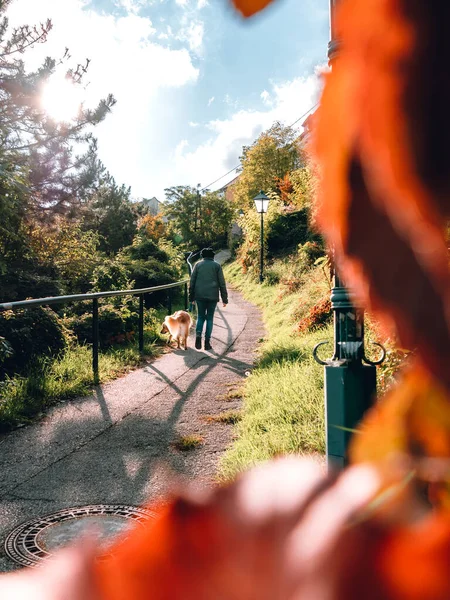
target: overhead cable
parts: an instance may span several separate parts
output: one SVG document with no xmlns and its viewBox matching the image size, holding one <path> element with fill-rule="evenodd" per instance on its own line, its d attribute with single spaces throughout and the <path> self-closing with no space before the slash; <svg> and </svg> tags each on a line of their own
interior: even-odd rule
<svg viewBox="0 0 450 600">
<path fill-rule="evenodd" d="M 233 168 L 226 173 L 215 180 L 200 190 L 202 192 L 206 191 L 208 189 L 213 185 L 225 177 L 238 169 L 241 165 L 237 165 L 237 166 Z M 292 123 L 289 127 L 292 127 L 305 117 L 313 110 L 319 105 L 318 101 L 317 103 L 313 105 L 310 109 L 300 116 L 297 120 Z"/>
</svg>

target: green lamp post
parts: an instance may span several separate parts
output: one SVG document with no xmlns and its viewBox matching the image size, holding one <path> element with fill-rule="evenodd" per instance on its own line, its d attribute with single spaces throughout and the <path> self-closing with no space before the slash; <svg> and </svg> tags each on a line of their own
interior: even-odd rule
<svg viewBox="0 0 450 600">
<path fill-rule="evenodd" d="M 267 213 L 270 199 L 265 195 L 263 191 L 259 191 L 261 192 L 254 198 L 255 206 L 257 211 L 260 215 L 261 219 L 260 226 L 260 269 L 259 280 L 262 284 L 264 277 L 263 278 L 264 259 L 264 214 Z"/>
<path fill-rule="evenodd" d="M 381 344 L 373 343 L 381 348 L 382 354 L 378 360 L 372 361 L 365 356 L 364 337 L 364 310 L 354 307 L 349 291 L 342 285 L 338 275 L 335 275 L 335 282 L 331 294 L 331 303 L 334 314 L 334 352 L 331 359 L 321 360 L 318 355 L 319 347 L 330 342 L 324 341 L 316 345 L 313 351 L 313 356 L 318 363 L 324 366 L 326 423 L 326 452 L 329 466 L 342 469 L 347 463 L 347 447 L 352 434 L 365 413 L 373 402 L 376 394 L 376 365 L 381 364 L 385 358 L 386 353 Z"/>
<path fill-rule="evenodd" d="M 364 339 L 364 311 L 353 304 L 350 291 L 345 287 L 335 270 L 334 285 L 331 292 L 331 303 L 334 314 L 334 350 L 332 358 L 324 361 L 317 356 L 319 347 L 329 342 L 321 342 L 314 347 L 313 356 L 319 364 L 324 365 L 326 428 L 326 449 L 328 465 L 337 468 L 343 468 L 347 462 L 347 447 L 352 434 L 366 411 L 374 401 L 376 393 L 376 365 L 381 364 L 385 358 L 386 352 L 380 344 L 375 344 L 382 349 L 382 356 L 376 361 L 371 361 L 365 356 Z M 328 46 L 328 59 L 331 67 L 339 49 L 339 43 L 335 36 L 334 11 L 338 0 L 330 0 L 331 41 Z"/>
</svg>

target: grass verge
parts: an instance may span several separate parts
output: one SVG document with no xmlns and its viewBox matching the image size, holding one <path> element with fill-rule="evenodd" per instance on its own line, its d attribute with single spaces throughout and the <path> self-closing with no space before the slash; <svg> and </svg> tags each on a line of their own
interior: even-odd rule
<svg viewBox="0 0 450 600">
<path fill-rule="evenodd" d="M 262 309 L 267 335 L 261 346 L 259 360 L 250 377 L 246 380 L 243 390 L 243 407 L 240 421 L 236 427 L 237 439 L 221 460 L 219 471 L 220 480 L 228 479 L 252 465 L 280 454 L 291 453 L 308 454 L 325 452 L 324 429 L 323 368 L 312 358 L 312 349 L 318 341 L 333 339 L 331 324 L 309 333 L 299 334 L 295 332 L 295 325 L 312 307 L 329 294 L 328 284 L 319 268 L 309 271 L 305 277 L 300 288 L 292 293 L 281 292 L 279 285 L 260 284 L 243 274 L 237 263 L 226 266 L 226 277 L 228 282 L 243 293 L 244 297 Z"/>
</svg>

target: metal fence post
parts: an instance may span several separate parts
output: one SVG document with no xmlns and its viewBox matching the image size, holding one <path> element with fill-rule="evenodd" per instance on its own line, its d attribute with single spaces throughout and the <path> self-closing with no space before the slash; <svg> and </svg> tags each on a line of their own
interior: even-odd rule
<svg viewBox="0 0 450 600">
<path fill-rule="evenodd" d="M 106 292 L 100 292 L 84 294 L 76 294 L 65 296 L 59 296 L 17 301 L 12 302 L 0 303 L 0 312 L 6 310 L 15 310 L 19 308 L 23 308 L 27 309 L 37 306 L 57 304 L 64 304 L 70 302 L 87 301 L 92 300 L 92 359 L 93 379 L 96 385 L 99 383 L 99 299 L 108 297 L 119 296 L 134 296 L 138 295 L 140 297 L 139 318 L 139 350 L 143 352 L 144 295 L 150 293 L 168 291 L 168 307 L 169 315 L 172 311 L 172 295 L 174 287 L 183 285 L 185 288 L 185 305 L 187 301 L 187 281 L 183 280 L 174 284 L 170 284 L 130 290 L 117 290 Z"/>
<path fill-rule="evenodd" d="M 144 348 L 144 294 L 139 295 L 139 352 L 143 354 Z"/>
<path fill-rule="evenodd" d="M 99 315 L 98 310 L 98 299 L 94 297 L 93 302 L 93 318 L 92 325 L 93 329 L 92 331 L 93 343 L 92 347 L 93 351 L 93 361 L 92 359 L 93 369 L 94 383 L 97 384 L 99 383 L 99 332 L 98 319 Z"/>
</svg>

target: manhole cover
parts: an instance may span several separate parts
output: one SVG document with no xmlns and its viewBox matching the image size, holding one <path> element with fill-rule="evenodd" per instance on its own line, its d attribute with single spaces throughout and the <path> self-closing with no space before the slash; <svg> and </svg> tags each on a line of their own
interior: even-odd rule
<svg viewBox="0 0 450 600">
<path fill-rule="evenodd" d="M 153 512 L 147 509 L 130 506 L 118 505 L 92 505 L 88 506 L 65 509 L 38 519 L 28 521 L 15 528 L 8 536 L 5 542 L 5 550 L 8 556 L 16 562 L 23 565 L 32 566 L 48 557 L 57 549 L 68 544 L 88 528 L 93 528 L 99 532 L 100 539 L 106 548 L 115 538 L 118 534 L 123 532 L 134 523 L 143 523 L 156 516 Z"/>
</svg>

